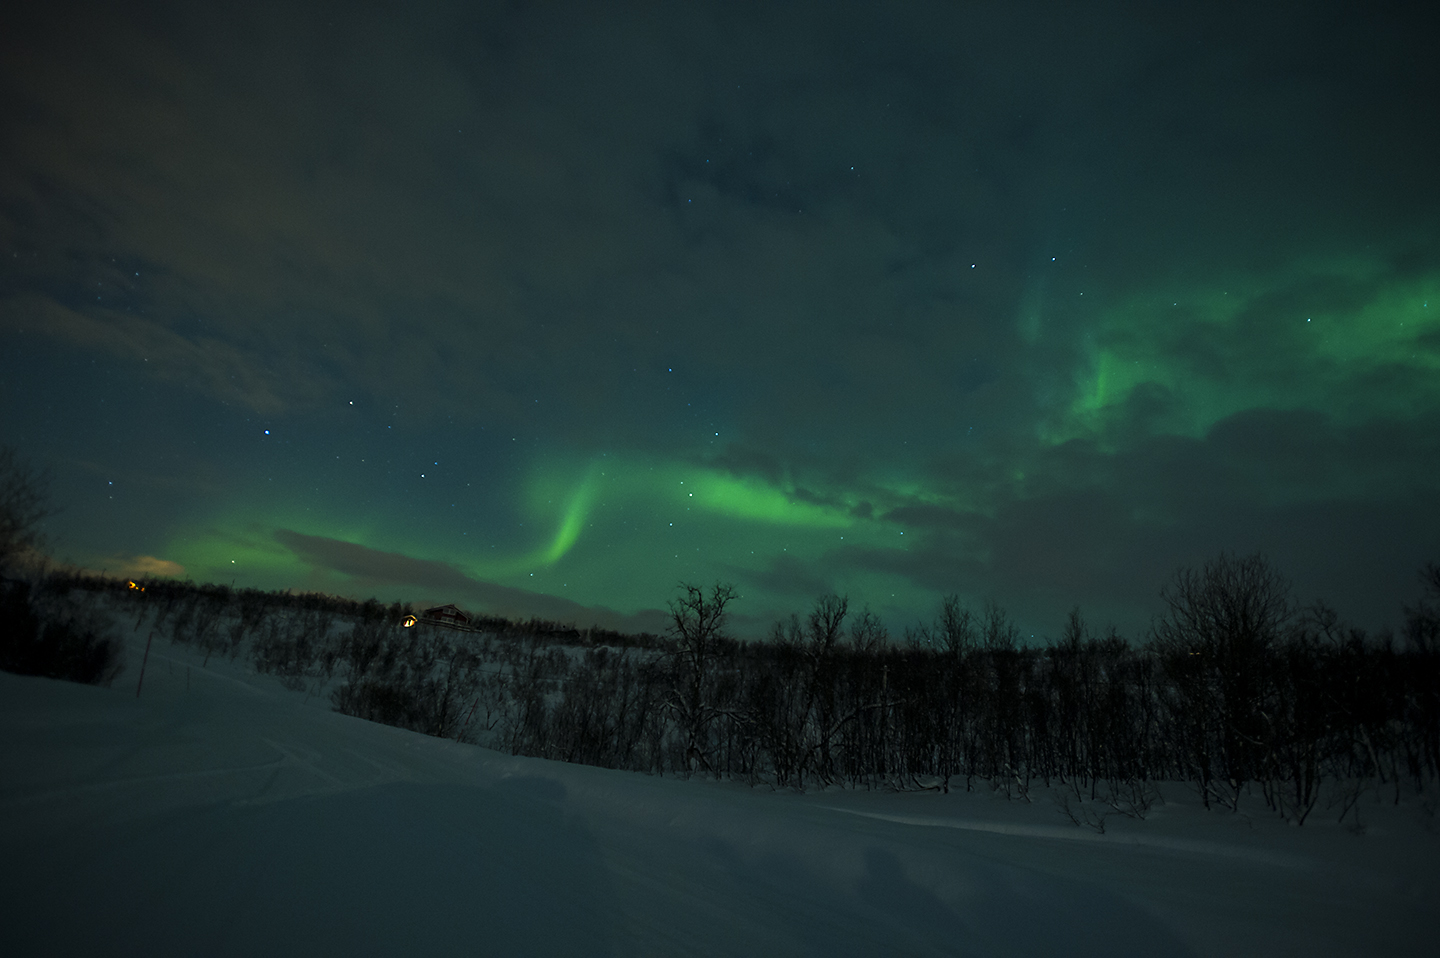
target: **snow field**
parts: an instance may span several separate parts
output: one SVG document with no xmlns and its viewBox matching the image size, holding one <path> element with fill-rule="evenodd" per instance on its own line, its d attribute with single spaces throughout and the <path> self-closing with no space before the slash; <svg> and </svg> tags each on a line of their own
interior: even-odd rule
<svg viewBox="0 0 1440 958">
<path fill-rule="evenodd" d="M 1029 803 L 975 793 L 777 792 L 725 782 L 682 781 L 522 758 L 366 722 L 330 711 L 328 698 L 289 690 L 242 664 L 156 639 L 139 700 L 134 693 L 145 632 L 130 636 L 129 667 L 110 690 L 1 674 L 0 888 L 7 953 L 22 955 L 973 955 L 1434 955 L 1440 919 L 1440 835 L 1415 799 L 1397 806 L 1367 796 L 1361 836 L 1316 817 L 1301 830 L 1266 814 L 1206 813 L 1180 785 L 1143 822 L 1113 817 L 1103 835 L 1067 823 L 1042 791 Z"/>
</svg>

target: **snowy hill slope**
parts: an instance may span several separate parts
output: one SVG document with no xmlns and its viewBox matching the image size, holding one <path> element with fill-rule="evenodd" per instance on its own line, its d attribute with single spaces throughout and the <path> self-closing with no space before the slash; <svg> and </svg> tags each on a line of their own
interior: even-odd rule
<svg viewBox="0 0 1440 958">
<path fill-rule="evenodd" d="M 8 955 L 974 955 L 1430 955 L 1440 931 L 1440 838 L 1416 805 L 1368 804 L 1363 836 L 1318 821 L 1298 830 L 1269 817 L 1205 813 L 1179 788 L 1143 822 L 1115 819 L 1103 835 L 1067 824 L 1043 794 L 1028 804 L 983 795 L 830 791 L 800 795 L 699 781 L 686 782 L 509 756 L 357 720 L 233 664 L 156 646 L 137 701 L 133 666 L 111 690 L 0 674 L 0 916 Z"/>
</svg>

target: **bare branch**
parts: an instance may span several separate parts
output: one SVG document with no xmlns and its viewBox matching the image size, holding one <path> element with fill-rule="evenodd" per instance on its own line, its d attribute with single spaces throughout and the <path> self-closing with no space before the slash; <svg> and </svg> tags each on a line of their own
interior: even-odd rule
<svg viewBox="0 0 1440 958">
<path fill-rule="evenodd" d="M 51 479 L 48 473 L 33 467 L 23 460 L 13 447 L 0 447 L 0 568 L 8 567 L 23 553 L 39 547 L 43 540 L 39 527 L 42 521 L 56 512 L 50 502 L 48 491 Z"/>
</svg>

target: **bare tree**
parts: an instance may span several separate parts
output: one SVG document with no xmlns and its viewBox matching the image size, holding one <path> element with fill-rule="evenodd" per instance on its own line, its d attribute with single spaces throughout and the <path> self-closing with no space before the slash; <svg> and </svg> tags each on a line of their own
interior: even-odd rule
<svg viewBox="0 0 1440 958">
<path fill-rule="evenodd" d="M 889 640 L 889 631 L 878 616 L 866 606 L 861 614 L 852 620 L 850 631 L 851 646 L 858 652 L 865 655 L 874 655 L 888 646 Z"/>
<path fill-rule="evenodd" d="M 1261 771 L 1273 683 L 1268 673 L 1273 651 L 1296 617 L 1289 583 L 1260 554 L 1240 557 L 1225 552 L 1199 570 L 1182 569 L 1161 595 L 1168 609 L 1152 627 L 1178 699 L 1192 771 L 1207 807 L 1211 797 L 1234 809 L 1243 785 Z"/>
<path fill-rule="evenodd" d="M 0 569 L 7 568 L 26 552 L 39 546 L 42 541 L 39 526 L 43 519 L 55 513 L 48 496 L 50 476 L 26 463 L 13 447 L 0 447 Z"/>
<path fill-rule="evenodd" d="M 1432 605 L 1430 600 L 1440 600 L 1440 563 L 1430 562 L 1423 567 L 1419 576 L 1427 594 L 1414 607 L 1407 606 L 1405 636 L 1411 647 L 1419 651 L 1432 653 L 1440 650 L 1440 604 Z"/>
<path fill-rule="evenodd" d="M 1405 671 L 1408 685 L 1407 703 L 1408 723 L 1416 732 L 1423 764 L 1428 764 L 1431 769 L 1440 768 L 1440 563 L 1430 561 L 1422 569 L 1420 578 L 1428 593 L 1416 606 L 1407 608 L 1405 635 L 1408 647 L 1409 668 Z M 1432 810 L 1436 807 L 1433 797 L 1430 801 Z"/>
<path fill-rule="evenodd" d="M 707 680 L 711 667 L 711 660 L 724 636 L 723 628 L 726 617 L 726 606 L 738 596 L 733 585 L 716 583 L 708 595 L 697 585 L 683 583 L 679 586 L 683 594 L 670 602 L 671 624 L 669 630 L 676 642 L 676 682 L 670 705 L 684 736 L 685 759 L 692 772 L 702 768 L 713 772 L 709 759 L 709 728 L 714 711 L 707 699 Z"/>
<path fill-rule="evenodd" d="M 848 614 L 848 597 L 831 593 L 819 598 L 809 616 L 807 633 L 809 641 L 809 650 L 811 655 L 820 658 L 828 657 L 836 648 L 842 635 L 843 623 Z"/>
<path fill-rule="evenodd" d="M 935 625 L 934 630 L 943 650 L 953 656 L 962 656 L 967 653 L 975 646 L 977 638 L 977 621 L 970 608 L 963 603 L 957 594 L 951 593 L 943 597 L 940 615 Z"/>
<path fill-rule="evenodd" d="M 1005 611 L 993 597 L 986 601 L 980 624 L 984 648 L 991 652 L 1010 651 L 1015 649 L 1019 636 L 1019 630 L 1009 618 Z"/>
</svg>

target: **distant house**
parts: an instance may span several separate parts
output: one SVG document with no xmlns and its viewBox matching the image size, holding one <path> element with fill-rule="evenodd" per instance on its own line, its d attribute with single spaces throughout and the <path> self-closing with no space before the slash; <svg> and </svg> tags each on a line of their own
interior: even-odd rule
<svg viewBox="0 0 1440 958">
<path fill-rule="evenodd" d="M 430 624 L 459 629 L 466 629 L 470 628 L 471 617 L 453 604 L 447 604 L 425 610 L 418 619 L 421 624 Z"/>
</svg>

